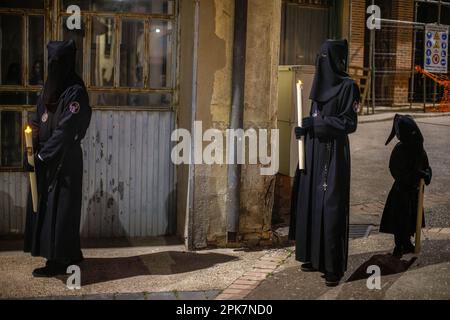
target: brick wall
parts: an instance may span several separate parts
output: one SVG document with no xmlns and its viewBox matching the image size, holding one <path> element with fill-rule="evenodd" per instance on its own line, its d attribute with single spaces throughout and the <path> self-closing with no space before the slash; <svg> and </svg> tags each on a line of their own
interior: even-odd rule
<svg viewBox="0 0 450 320">
<path fill-rule="evenodd" d="M 365 37 L 366 20 L 368 16 L 366 13 L 366 0 L 352 0 L 351 25 L 350 62 L 351 66 L 364 66 L 365 43 L 371 40 Z M 396 55 L 394 63 L 390 67 L 400 71 L 408 70 L 411 68 L 412 56 L 412 47 L 413 35 L 412 28 L 398 23 L 399 29 L 390 36 L 394 36 L 393 43 Z M 390 83 L 383 88 L 378 88 L 378 97 L 382 96 L 394 104 L 403 104 L 408 103 L 409 81 L 411 75 L 403 73 L 399 73 L 392 76 L 388 76 L 383 80 Z M 410 21 L 414 21 L 414 0 L 392 0 L 390 7 L 392 11 L 389 18 L 395 20 Z"/>
<path fill-rule="evenodd" d="M 412 58 L 413 32 L 412 27 L 404 28 L 404 27 L 398 30 L 396 38 L 396 70 L 404 70 L 411 69 Z M 394 79 L 393 100 L 394 104 L 401 104 L 408 103 L 408 95 L 410 74 L 397 74 Z M 396 0 L 392 2 L 393 7 L 394 19 L 404 21 L 414 21 L 414 0 Z"/>
<path fill-rule="evenodd" d="M 365 39 L 366 17 L 366 9 L 365 0 L 351 0 L 351 7 L 352 8 L 351 15 L 351 25 L 350 30 L 351 34 L 349 52 L 349 65 L 363 67 L 364 65 L 364 47 Z"/>
</svg>

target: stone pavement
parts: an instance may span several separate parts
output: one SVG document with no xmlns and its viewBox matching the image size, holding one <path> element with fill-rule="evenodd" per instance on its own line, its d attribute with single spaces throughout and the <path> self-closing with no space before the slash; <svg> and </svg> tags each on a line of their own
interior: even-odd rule
<svg viewBox="0 0 450 320">
<path fill-rule="evenodd" d="M 35 298 L 33 297 L 25 298 L 23 299 L 42 300 L 178 300 L 182 301 L 197 300 L 213 300 L 220 294 L 220 290 L 211 290 L 207 291 L 185 291 L 177 292 L 179 291 L 163 292 L 148 292 L 126 293 L 102 294 L 79 295 L 59 296 L 51 296 Z"/>
<path fill-rule="evenodd" d="M 255 250 L 237 248 L 233 249 L 216 249 L 193 252 L 186 251 L 183 245 L 172 240 L 148 239 L 132 246 L 113 243 L 112 247 L 100 248 L 98 244 L 91 248 L 82 249 L 86 259 L 80 264 L 81 274 L 81 290 L 71 290 L 66 287 L 67 275 L 47 279 L 31 277 L 31 270 L 44 264 L 44 259 L 31 257 L 18 249 L 22 241 L 15 243 L 0 241 L 0 299 L 120 300 L 189 300 L 242 299 L 263 280 L 277 269 L 291 253 L 283 248 L 267 249 L 259 248 Z"/>
<path fill-rule="evenodd" d="M 217 298 L 219 300 L 226 300 L 230 299 L 232 300 L 243 299 L 261 284 L 267 277 L 272 275 L 278 268 L 281 265 L 292 255 L 292 251 L 288 250 L 280 249 L 279 250 L 271 251 L 259 259 L 257 263 L 254 265 L 252 270 L 246 272 L 223 291 Z"/>
<path fill-rule="evenodd" d="M 246 299 L 257 300 L 273 299 L 289 300 L 371 300 L 386 299 L 390 300 L 407 299 L 450 299 L 450 228 L 440 229 L 434 229 L 424 232 L 423 248 L 421 255 L 407 255 L 400 261 L 390 255 L 393 245 L 393 239 L 390 235 L 375 234 L 363 239 L 355 239 L 350 241 L 350 250 L 348 271 L 340 285 L 335 288 L 329 288 L 325 286 L 324 280 L 319 273 L 305 273 L 300 271 L 299 264 L 292 256 L 269 277 L 247 296 Z M 367 286 L 368 270 L 367 265 L 378 265 L 382 270 L 381 283 L 381 289 L 370 290 Z"/>
</svg>

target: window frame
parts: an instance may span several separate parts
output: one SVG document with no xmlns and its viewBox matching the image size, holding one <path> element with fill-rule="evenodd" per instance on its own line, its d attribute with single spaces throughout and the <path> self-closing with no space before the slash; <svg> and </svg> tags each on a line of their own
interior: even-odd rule
<svg viewBox="0 0 450 320">
<path fill-rule="evenodd" d="M 0 84 L 0 91 L 6 92 L 9 91 L 18 92 L 22 91 L 31 92 L 38 92 L 42 89 L 42 85 L 29 85 L 29 45 L 28 41 L 29 35 L 29 16 L 40 16 L 43 18 L 44 26 L 44 40 L 43 44 L 44 52 L 44 80 L 47 75 L 47 53 L 45 49 L 45 43 L 49 41 L 47 29 L 48 25 L 47 14 L 47 9 L 31 9 L 9 8 L 0 8 L 0 15 L 9 15 L 20 16 L 22 21 L 22 38 L 21 44 L 22 48 L 21 71 L 21 85 L 12 85 Z"/>
<path fill-rule="evenodd" d="M 83 44 L 83 72 L 82 76 L 89 93 L 132 93 L 167 94 L 171 96 L 170 105 L 130 106 L 102 106 L 92 105 L 93 110 L 118 111 L 125 111 L 172 112 L 176 111 L 179 102 L 179 65 L 180 55 L 179 44 L 180 34 L 179 11 L 179 0 L 174 0 L 173 14 L 129 13 L 106 11 L 81 11 L 82 18 L 88 18 L 84 24 L 86 34 Z M 22 44 L 22 70 L 21 85 L 10 85 L 0 84 L 0 92 L 25 92 L 34 93 L 42 91 L 42 85 L 29 85 L 29 78 L 29 33 L 29 16 L 42 16 L 44 23 L 44 59 L 43 63 L 45 80 L 47 76 L 47 69 L 48 59 L 46 45 L 50 40 L 63 40 L 63 28 L 62 23 L 64 18 L 71 15 L 62 8 L 63 0 L 44 0 L 44 8 L 40 9 L 24 8 L 0 8 L 0 15 L 21 15 L 23 29 Z M 145 55 L 144 62 L 144 86 L 140 88 L 136 87 L 126 87 L 120 86 L 120 46 L 118 41 L 121 36 L 122 19 L 127 18 L 138 19 L 144 22 Z M 115 66 L 114 71 L 114 85 L 110 87 L 92 86 L 90 79 L 91 40 L 92 36 L 92 16 L 102 16 L 114 18 L 115 25 L 113 54 Z M 171 49 L 172 53 L 170 58 L 171 70 L 171 79 L 168 87 L 160 88 L 150 88 L 149 70 L 150 64 L 150 26 L 152 20 L 163 21 L 170 21 L 172 25 Z M 0 105 L 0 111 L 14 111 L 22 113 L 22 125 L 24 129 L 28 121 L 29 114 L 35 111 L 35 105 L 20 104 L 14 105 L 8 104 Z M 0 165 L 0 172 L 24 172 L 24 167 L 8 167 Z M 22 134 L 21 143 L 22 158 L 24 147 L 24 139 Z"/>
<path fill-rule="evenodd" d="M 45 79 L 47 75 L 47 53 L 45 49 L 45 44 L 50 40 L 49 27 L 49 18 L 50 11 L 49 0 L 45 0 L 43 9 L 17 8 L 0 8 L 0 15 L 13 15 L 21 17 L 22 29 L 22 35 L 21 44 L 22 48 L 21 67 L 21 85 L 14 85 L 0 84 L 0 92 L 27 92 L 34 93 L 42 90 L 42 85 L 29 85 L 29 49 L 29 17 L 34 16 L 42 16 L 44 24 L 44 40 L 43 44 L 44 52 L 43 70 Z M 22 127 L 25 128 L 28 118 L 28 114 L 34 111 L 35 105 L 18 104 L 16 105 L 7 104 L 3 105 L 0 105 L 0 112 L 5 111 L 21 112 L 22 116 Z M 4 166 L 0 164 L 0 172 L 23 172 L 24 170 L 23 166 Z M 21 158 L 23 158 L 24 143 L 24 139 L 22 135 L 21 140 Z"/>
<path fill-rule="evenodd" d="M 174 0 L 174 14 L 128 13 L 105 11 L 81 11 L 81 17 L 87 20 L 84 23 L 86 35 L 83 42 L 83 72 L 82 77 L 89 92 L 108 93 L 141 93 L 168 94 L 172 97 L 170 107 L 160 106 L 139 107 L 103 106 L 95 106 L 96 109 L 107 110 L 119 110 L 123 111 L 130 110 L 139 111 L 143 110 L 166 111 L 174 111 L 177 104 L 178 70 L 179 52 L 178 48 L 179 30 L 178 19 L 177 21 L 179 1 Z M 129 87 L 120 85 L 120 47 L 119 42 L 122 32 L 122 21 L 125 19 L 136 19 L 144 23 L 144 37 L 145 41 L 144 54 L 144 67 L 143 71 L 144 83 L 143 87 Z M 90 72 L 91 64 L 92 24 L 93 17 L 109 17 L 114 19 L 114 45 L 113 49 L 114 69 L 114 77 L 113 86 L 104 87 L 92 85 Z M 161 21 L 168 21 L 172 23 L 172 29 L 173 35 L 171 40 L 172 52 L 172 56 L 170 60 L 171 67 L 171 82 L 169 87 L 150 88 L 150 80 L 149 76 L 150 66 L 150 26 L 152 20 Z M 60 27 L 58 30 L 57 39 L 63 40 L 63 29 L 62 24 L 64 18 L 71 15 L 58 7 L 57 12 L 58 12 L 56 25 Z M 57 2 L 61 4 L 62 0 Z"/>
</svg>

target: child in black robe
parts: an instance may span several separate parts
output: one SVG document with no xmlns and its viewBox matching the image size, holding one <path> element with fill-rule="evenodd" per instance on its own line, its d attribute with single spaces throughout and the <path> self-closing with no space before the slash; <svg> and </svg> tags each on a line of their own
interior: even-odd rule
<svg viewBox="0 0 450 320">
<path fill-rule="evenodd" d="M 414 252 L 414 246 L 411 242 L 411 238 L 416 232 L 417 211 L 420 180 L 423 179 L 428 186 L 431 182 L 432 174 L 432 170 L 429 164 L 427 154 L 423 147 L 424 139 L 419 128 L 413 118 L 407 115 L 395 115 L 392 132 L 386 143 L 387 146 L 395 136 L 401 141 L 394 148 L 392 152 L 389 167 L 392 175 L 395 181 L 387 199 L 380 227 L 380 232 L 385 233 L 393 234 L 395 238 L 395 247 L 393 255 L 400 258 L 405 254 Z"/>
</svg>

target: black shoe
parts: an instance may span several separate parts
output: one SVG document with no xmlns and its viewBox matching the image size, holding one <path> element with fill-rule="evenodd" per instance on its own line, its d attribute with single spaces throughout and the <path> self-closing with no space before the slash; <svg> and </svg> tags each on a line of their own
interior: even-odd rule
<svg viewBox="0 0 450 320">
<path fill-rule="evenodd" d="M 325 283 L 327 287 L 334 287 L 338 286 L 342 278 L 342 277 L 332 273 L 326 273 L 325 276 Z"/>
<path fill-rule="evenodd" d="M 403 257 L 403 248 L 398 246 L 396 246 L 393 251 L 392 255 L 397 258 L 400 259 Z"/>
<path fill-rule="evenodd" d="M 315 272 L 318 270 L 316 269 L 312 266 L 312 263 L 306 263 L 301 265 L 301 271 L 306 272 Z"/>
<path fill-rule="evenodd" d="M 58 275 L 64 275 L 66 274 L 67 266 L 62 264 L 50 261 L 48 261 L 45 267 L 34 269 L 32 273 L 33 277 L 41 278 L 45 278 L 54 277 Z"/>
</svg>

